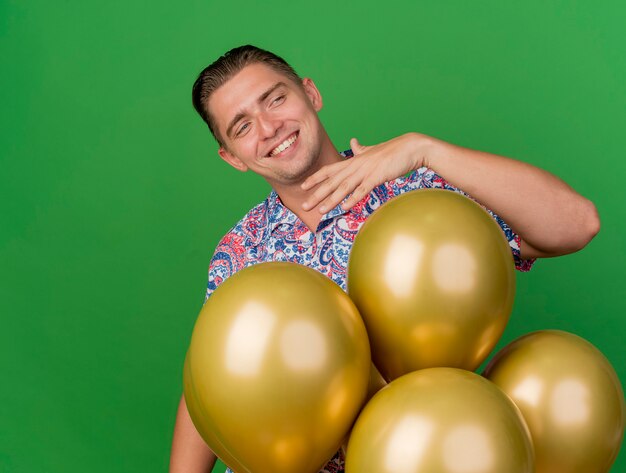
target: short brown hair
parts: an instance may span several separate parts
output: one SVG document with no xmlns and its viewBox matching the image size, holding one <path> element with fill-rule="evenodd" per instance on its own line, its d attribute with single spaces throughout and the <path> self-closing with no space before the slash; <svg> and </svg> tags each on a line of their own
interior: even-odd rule
<svg viewBox="0 0 626 473">
<path fill-rule="evenodd" d="M 266 65 L 290 79 L 301 86 L 302 80 L 292 67 L 282 58 L 270 52 L 251 45 L 244 45 L 230 50 L 211 64 L 201 71 L 192 88 L 192 102 L 195 109 L 208 126 L 211 132 L 220 145 L 223 145 L 223 140 L 217 129 L 215 121 L 208 109 L 208 101 L 212 93 L 248 65 L 256 63 L 261 63 Z"/>
</svg>

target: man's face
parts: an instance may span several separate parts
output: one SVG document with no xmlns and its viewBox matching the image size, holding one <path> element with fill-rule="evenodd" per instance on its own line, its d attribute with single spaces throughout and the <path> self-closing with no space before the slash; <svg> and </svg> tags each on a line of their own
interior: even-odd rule
<svg viewBox="0 0 626 473">
<path fill-rule="evenodd" d="M 261 63 L 247 66 L 214 92 L 207 105 L 225 145 L 219 149 L 220 156 L 234 167 L 242 171 L 250 170 L 262 176 L 272 185 L 293 185 L 302 181 L 314 171 L 321 152 L 322 142 L 322 127 L 317 115 L 322 105 L 321 96 L 311 80 L 305 79 L 301 87 L 286 76 Z"/>
</svg>

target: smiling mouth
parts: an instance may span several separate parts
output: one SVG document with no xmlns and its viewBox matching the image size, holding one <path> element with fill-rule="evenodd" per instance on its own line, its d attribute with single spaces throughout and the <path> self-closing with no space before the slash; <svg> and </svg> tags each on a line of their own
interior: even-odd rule
<svg viewBox="0 0 626 473">
<path fill-rule="evenodd" d="M 291 147 L 296 140 L 300 132 L 295 132 L 286 139 L 271 151 L 268 155 L 269 157 L 273 157 L 281 153 Z"/>
</svg>

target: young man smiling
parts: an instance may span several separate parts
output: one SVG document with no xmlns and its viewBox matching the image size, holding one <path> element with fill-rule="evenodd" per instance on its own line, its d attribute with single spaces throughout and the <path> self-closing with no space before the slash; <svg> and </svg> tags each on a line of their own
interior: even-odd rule
<svg viewBox="0 0 626 473">
<path fill-rule="evenodd" d="M 244 46 L 230 51 L 202 71 L 193 88 L 193 104 L 219 143 L 218 153 L 223 160 L 240 171 L 250 170 L 263 177 L 274 189 L 269 197 L 249 212 L 221 241 L 211 262 L 206 298 L 228 277 L 244 267 L 264 261 L 294 261 L 317 269 L 344 288 L 347 259 L 354 237 L 369 214 L 395 195 L 422 187 L 440 187 L 467 193 L 490 210 L 508 239 L 518 270 L 529 270 L 534 258 L 556 256 L 582 249 L 599 231 L 599 219 L 594 205 L 556 177 L 536 167 L 514 160 L 457 146 L 417 133 L 408 133 L 378 145 L 364 146 L 351 139 L 352 152 L 340 154 L 330 140 L 316 113 L 322 108 L 322 96 L 311 79 L 301 79 L 285 61 L 273 54 L 251 46 Z M 184 402 L 181 398 L 174 434 L 170 472 L 209 472 L 216 459 L 194 428 Z M 322 471 L 333 472 L 344 471 L 341 455 L 337 454 Z"/>
<path fill-rule="evenodd" d="M 319 120 L 317 113 L 322 107 L 322 98 L 311 78 L 297 82 L 262 63 L 254 63 L 245 67 L 223 86 L 216 89 L 205 102 L 209 115 L 214 118 L 216 134 L 221 145 L 218 152 L 225 161 L 240 171 L 250 170 L 261 176 L 271 185 L 288 209 L 298 208 L 299 215 L 309 228 L 314 230 L 321 217 L 320 212 L 313 208 L 303 209 L 302 204 L 309 194 L 301 185 L 316 169 L 342 161 L 340 155 L 334 147 Z"/>
</svg>

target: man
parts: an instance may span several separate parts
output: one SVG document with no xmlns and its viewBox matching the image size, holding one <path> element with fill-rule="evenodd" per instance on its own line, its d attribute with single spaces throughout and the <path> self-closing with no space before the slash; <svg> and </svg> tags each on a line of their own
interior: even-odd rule
<svg viewBox="0 0 626 473">
<path fill-rule="evenodd" d="M 463 148 L 417 133 L 409 133 L 374 146 L 362 146 L 353 138 L 348 160 L 332 144 L 317 115 L 322 106 L 322 96 L 311 79 L 301 79 L 286 62 L 273 54 L 251 46 L 244 46 L 230 51 L 202 71 L 193 88 L 193 104 L 219 143 L 218 153 L 223 160 L 240 171 L 251 170 L 264 178 L 274 189 L 268 199 L 250 211 L 221 241 L 211 262 L 206 298 L 228 277 L 244 267 L 264 261 L 293 261 L 308 265 L 327 275 L 344 289 L 347 259 L 354 236 L 369 214 L 395 195 L 421 187 L 441 187 L 466 192 L 492 212 L 508 238 L 518 270 L 528 270 L 535 258 L 567 254 L 583 248 L 599 230 L 599 221 L 595 206 L 553 175 L 528 164 L 483 152 Z M 202 440 L 192 424 L 183 399 L 181 398 L 173 440 L 170 472 L 209 472 L 216 458 Z M 334 472 L 343 471 L 343 461 L 338 453 L 322 471 Z"/>
</svg>

